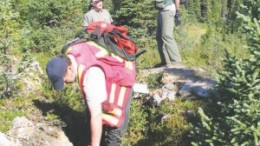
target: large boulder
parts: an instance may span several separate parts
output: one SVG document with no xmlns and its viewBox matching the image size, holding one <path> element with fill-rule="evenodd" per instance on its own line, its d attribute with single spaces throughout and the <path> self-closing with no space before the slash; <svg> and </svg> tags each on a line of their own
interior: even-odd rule
<svg viewBox="0 0 260 146">
<path fill-rule="evenodd" d="M 62 130 L 56 127 L 50 125 L 46 123 L 34 123 L 26 118 L 24 117 L 18 117 L 14 119 L 12 127 L 7 133 L 7 134 L 0 133 L 0 146 L 26 146 L 30 145 L 35 146 L 73 146 L 73 145 L 69 140 Z"/>
</svg>

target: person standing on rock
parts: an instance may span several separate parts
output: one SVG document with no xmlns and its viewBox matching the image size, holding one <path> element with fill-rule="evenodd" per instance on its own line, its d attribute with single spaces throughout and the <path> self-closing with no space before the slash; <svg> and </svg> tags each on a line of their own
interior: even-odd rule
<svg viewBox="0 0 260 146">
<path fill-rule="evenodd" d="M 155 8 L 158 9 L 157 20 L 157 28 L 156 37 L 158 49 L 160 55 L 161 63 L 156 65 L 155 67 L 165 66 L 163 65 L 170 66 L 179 65 L 182 61 L 177 44 L 173 35 L 174 27 L 176 25 L 180 25 L 181 23 L 181 16 L 179 10 L 180 0 L 174 0 L 174 4 L 172 0 L 155 0 Z"/>
<path fill-rule="evenodd" d="M 113 21 L 113 20 L 110 14 L 107 10 L 103 8 L 103 0 L 90 0 L 90 10 L 85 14 L 84 19 L 83 27 L 86 28 L 90 23 L 98 21 L 103 21 L 108 23 L 112 23 Z"/>
<path fill-rule="evenodd" d="M 121 139 L 126 131 L 128 126 L 130 110 L 130 98 L 132 94 L 132 89 L 136 76 L 135 62 L 125 60 L 113 54 L 112 54 L 96 43 L 85 41 L 84 42 L 72 43 L 64 49 L 65 55 L 52 58 L 47 64 L 46 71 L 49 78 L 55 90 L 61 90 L 64 86 L 64 84 L 71 83 L 77 80 L 79 84 L 85 103 L 90 114 L 91 145 L 92 146 L 119 146 L 121 142 Z"/>
</svg>

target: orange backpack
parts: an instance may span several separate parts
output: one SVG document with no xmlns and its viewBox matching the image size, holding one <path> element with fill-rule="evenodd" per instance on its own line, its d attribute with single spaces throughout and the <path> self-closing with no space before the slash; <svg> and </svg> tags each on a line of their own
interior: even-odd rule
<svg viewBox="0 0 260 146">
<path fill-rule="evenodd" d="M 138 48 L 137 50 L 136 44 L 127 36 L 128 31 L 126 27 L 122 26 L 117 26 L 101 21 L 96 21 L 98 22 L 93 22 L 89 24 L 85 31 L 89 34 L 89 39 L 96 42 L 100 44 L 103 44 L 105 48 L 107 48 L 110 52 L 114 53 L 123 58 L 130 61 L 135 61 L 136 57 L 145 52 L 145 50 L 143 50 L 137 53 Z"/>
</svg>

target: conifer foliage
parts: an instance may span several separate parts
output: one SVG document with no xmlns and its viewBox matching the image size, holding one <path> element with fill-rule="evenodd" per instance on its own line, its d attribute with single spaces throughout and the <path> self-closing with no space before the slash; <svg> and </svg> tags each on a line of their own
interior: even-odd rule
<svg viewBox="0 0 260 146">
<path fill-rule="evenodd" d="M 13 70 L 14 58 L 12 55 L 15 43 L 14 40 L 17 34 L 18 33 L 13 30 L 18 27 L 18 23 L 17 20 L 19 17 L 19 13 L 15 12 L 13 9 L 13 5 L 12 1 L 8 0 L 4 1 L 0 1 L 0 14 L 1 12 L 0 21 L 0 98 L 3 97 L 10 97 L 14 91 L 16 81 L 18 76 L 12 72 Z"/>
<path fill-rule="evenodd" d="M 200 122 L 193 125 L 193 129 L 190 136 L 193 140 L 192 145 L 243 145 L 245 146 L 260 145 L 260 93 L 260 25 L 260 20 L 251 14 L 260 13 L 259 6 L 259 2 L 251 0 L 247 3 L 251 5 L 243 6 L 243 7 L 247 15 L 239 14 L 237 15 L 243 22 L 242 26 L 245 33 L 247 33 L 248 41 L 247 48 L 250 52 L 248 59 L 237 59 L 226 53 L 226 58 L 224 61 L 224 71 L 220 72 L 219 87 L 219 91 L 220 95 L 209 100 L 207 107 L 203 110 L 199 108 Z"/>
<path fill-rule="evenodd" d="M 155 33 L 156 25 L 156 10 L 154 7 L 154 1 L 148 0 L 124 0 L 126 1 L 122 1 L 119 11 L 117 11 L 115 17 L 115 21 L 120 25 L 126 25 L 132 28 L 131 30 L 132 34 L 130 35 L 138 35 L 136 36 L 145 35 L 150 35 L 154 33 Z"/>
</svg>

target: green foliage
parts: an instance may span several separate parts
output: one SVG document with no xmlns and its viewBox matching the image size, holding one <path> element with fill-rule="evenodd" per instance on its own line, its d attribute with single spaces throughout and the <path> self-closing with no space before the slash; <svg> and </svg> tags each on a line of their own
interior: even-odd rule
<svg viewBox="0 0 260 146">
<path fill-rule="evenodd" d="M 215 70 L 217 66 L 222 66 L 221 59 L 226 48 L 231 54 L 244 59 L 237 63 L 237 59 L 229 57 L 224 64 L 228 70 L 224 73 L 220 85 L 225 89 L 219 90 L 224 95 L 210 99 L 208 105 L 204 110 L 210 113 L 199 110 L 202 123 L 198 123 L 192 135 L 198 145 L 213 143 L 217 145 L 228 145 L 231 140 L 233 144 L 242 144 L 247 138 L 252 145 L 257 144 L 259 137 L 259 125 L 255 124 L 259 119 L 259 93 L 259 39 L 259 35 L 252 30 L 259 30 L 259 4 L 259 0 L 234 0 L 230 1 L 218 0 L 188 0 L 188 10 L 181 9 L 184 22 L 182 26 L 176 27 L 175 36 L 182 53 L 185 63 L 196 66 L 201 64 L 210 70 Z M 58 1 L 52 0 L 5 0 L 0 2 L 0 97 L 14 97 L 20 94 L 14 94 L 22 90 L 25 83 L 21 83 L 22 73 L 31 61 L 32 53 L 45 71 L 45 66 L 50 57 L 59 54 L 60 50 L 64 43 L 73 38 L 81 30 L 82 18 L 87 7 L 88 2 L 80 0 L 62 0 Z M 0 98 L 0 123 L 4 123 L 0 127 L 0 131 L 7 131 L 13 119 L 17 116 L 29 114 L 34 116 L 33 108 L 37 107 L 47 121 L 58 120 L 62 121 L 67 125 L 64 130 L 74 145 L 84 145 L 86 140 L 89 136 L 87 132 L 87 122 L 86 112 L 79 91 L 75 86 L 67 87 L 61 92 L 54 92 L 45 76 L 41 76 L 44 82 L 42 90 L 36 95 L 30 92 L 27 96 L 14 101 Z M 123 141 L 124 145 L 188 145 L 187 133 L 191 130 L 188 122 L 193 119 L 186 116 L 186 110 L 190 109 L 195 111 L 200 106 L 197 101 L 185 102 L 180 101 L 163 103 L 161 107 L 152 107 L 145 98 L 134 100 L 131 109 L 130 126 L 127 134 Z M 139 49 L 146 49 L 149 51 L 137 59 L 138 68 L 145 66 L 151 66 L 159 62 L 155 37 L 156 25 L 156 11 L 153 7 L 153 0 L 110 0 L 104 2 L 107 9 L 112 12 L 114 20 L 120 25 L 127 25 L 130 35 L 137 43 Z M 161 73 L 147 78 L 138 77 L 139 81 L 147 82 L 149 87 L 153 89 L 160 86 Z M 243 33 L 237 33 L 241 20 L 236 19 L 235 11 L 239 11 L 243 14 L 250 14 L 251 18 L 239 15 L 248 22 Z M 245 49 L 239 46 L 245 43 L 243 34 L 248 34 L 249 49 Z M 240 10 L 239 4 L 245 3 L 246 9 Z M 208 23 L 200 25 L 196 23 L 197 19 Z M 168 116 L 168 120 L 161 120 L 164 115 Z M 245 59 L 250 49 L 250 59 Z M 232 34 L 222 34 L 226 31 Z M 223 29 L 224 24 L 227 28 Z"/>
<path fill-rule="evenodd" d="M 122 1 L 120 9 L 116 14 L 115 19 L 118 24 L 125 25 L 135 28 L 146 28 L 146 32 L 153 31 L 152 29 L 155 28 L 156 24 L 156 12 L 157 12 L 154 8 L 153 1 L 146 0 L 144 1 L 138 0 L 140 1 L 132 0 L 125 0 L 127 1 Z"/>
<path fill-rule="evenodd" d="M 0 98 L 3 97 L 10 97 L 14 94 L 19 92 L 18 87 L 18 81 L 21 77 L 21 75 L 19 75 L 23 69 L 25 67 L 21 65 L 27 64 L 31 59 L 27 53 L 25 53 L 25 55 L 20 58 L 17 58 L 13 55 L 18 54 L 17 48 L 19 48 L 19 44 L 20 32 L 19 28 L 20 26 L 18 22 L 18 21 L 20 17 L 19 13 L 14 10 L 14 1 L 10 0 L 6 0 L 8 1 L 1 1 L 0 4 L 0 12 L 1 14 L 0 21 L 0 71 L 1 69 L 0 76 Z"/>
<path fill-rule="evenodd" d="M 166 101 L 159 107 L 155 107 L 149 104 L 149 101 L 144 100 L 145 96 L 140 99 L 134 99 L 132 103 L 130 122 L 130 126 L 126 136 L 123 140 L 124 141 L 123 145 L 131 146 L 148 145 L 158 146 L 163 145 L 188 145 L 187 135 L 190 128 L 188 121 L 195 119 L 194 115 L 188 115 L 187 112 L 188 110 L 193 111 L 197 110 L 197 106 L 201 106 L 201 102 L 184 102 L 180 100 L 177 100 L 173 102 Z"/>
<path fill-rule="evenodd" d="M 203 0 L 199 1 L 195 0 L 189 0 L 188 3 L 188 12 L 190 15 L 191 19 L 198 18 L 196 19 L 204 22 L 211 23 L 213 24 L 217 22 L 220 23 L 221 21 L 221 17 L 222 17 L 221 13 L 222 9 L 226 9 L 226 3 L 228 2 L 221 0 Z"/>
<path fill-rule="evenodd" d="M 80 0 L 72 1 L 51 1 L 47 0 L 41 1 L 35 1 L 31 0 L 30 2 L 21 0 L 17 3 L 16 8 L 19 12 L 21 17 L 20 22 L 22 25 L 23 34 L 27 36 L 22 38 L 23 42 L 24 42 L 22 46 L 24 50 L 30 50 L 38 52 L 43 52 L 55 53 L 60 52 L 61 47 L 68 41 L 74 38 L 77 32 L 82 29 L 83 9 L 85 9 L 88 4 Z"/>
<path fill-rule="evenodd" d="M 153 6 L 153 1 L 149 0 L 123 0 L 125 1 L 121 1 L 120 6 L 114 17 L 115 20 L 118 25 L 127 25 L 129 30 L 129 34 L 131 38 L 135 41 L 140 49 L 145 49 L 153 51 L 154 48 L 157 48 L 156 43 L 155 37 L 157 12 L 155 8 Z M 148 62 L 151 60 L 147 60 Z"/>
<path fill-rule="evenodd" d="M 20 79 L 24 77 L 23 71 L 28 67 L 32 60 L 32 57 L 30 53 L 29 52 L 25 52 L 22 57 L 18 62 L 16 58 L 15 58 L 10 55 L 0 54 L 1 59 L 0 62 L 1 63 L 0 65 L 2 72 L 0 72 L 0 98 L 5 97 L 10 97 L 16 95 L 21 91 L 19 90 L 23 90 L 23 87 Z"/>
<path fill-rule="evenodd" d="M 187 121 L 187 116 L 185 113 L 187 109 L 191 109 L 194 110 L 194 108 L 199 105 L 197 105 L 193 103 L 187 102 L 183 102 L 179 100 L 178 101 L 170 102 L 166 102 L 160 107 L 155 107 L 150 109 L 149 126 L 149 132 L 147 136 L 148 136 L 149 141 L 145 141 L 146 145 L 187 145 L 188 141 L 183 139 L 187 139 L 187 132 L 189 131 L 190 127 Z"/>
<path fill-rule="evenodd" d="M 206 22 L 211 25 L 223 25 L 224 23 L 224 28 L 225 26 L 227 32 L 229 32 L 233 33 L 238 31 L 239 30 L 239 26 L 241 26 L 241 20 L 235 18 L 237 18 L 236 12 L 239 12 L 243 14 L 247 14 L 248 12 L 243 9 L 241 9 L 241 4 L 251 7 L 253 6 L 254 12 L 251 16 L 254 18 L 259 18 L 259 14 L 257 13 L 256 12 L 259 1 L 249 0 L 228 0 L 230 1 L 222 0 L 200 0 L 202 1 L 194 0 L 189 0 L 188 3 L 187 9 L 189 14 L 189 18 L 191 21 L 198 20 L 203 21 L 201 22 Z"/>
<path fill-rule="evenodd" d="M 260 56 L 260 52 L 259 48 L 260 44 L 260 35 L 259 20 L 255 18 L 252 19 L 251 15 L 238 14 L 243 23 L 243 29 L 249 34 L 247 39 L 250 56 L 244 59 L 238 59 L 230 56 L 227 52 L 224 62 L 224 71 L 220 72 L 219 87 L 218 93 L 222 93 L 220 95 L 212 99 L 210 99 L 207 107 L 204 111 L 201 109 L 199 110 L 201 121 L 198 125 L 193 125 L 193 129 L 191 135 L 193 139 L 193 145 L 243 145 L 247 146 L 256 145 L 260 145 L 260 127 L 259 123 L 260 119 L 260 87 L 260 62 L 259 64 Z M 252 7 L 244 7 L 250 11 L 259 14 L 259 9 L 255 9 L 255 7 L 259 7 L 254 1 L 250 1 Z"/>
<path fill-rule="evenodd" d="M 78 17 L 82 19 L 82 10 L 85 6 L 86 8 L 87 3 L 84 3 L 80 0 L 68 1 L 62 0 L 58 1 L 48 0 L 37 1 L 33 0 L 28 0 L 30 1 L 20 1 L 17 6 L 17 9 L 20 10 L 21 18 L 22 16 L 23 21 L 28 21 L 30 25 L 34 28 L 42 28 L 45 26 L 53 27 L 57 26 L 66 25 L 66 23 L 76 22 L 75 21 L 77 17 Z M 81 23 L 78 24 L 81 25 Z"/>
<path fill-rule="evenodd" d="M 236 15 L 237 17 L 236 12 L 239 11 L 240 11 L 240 4 L 242 4 L 244 0 L 233 0 L 235 1 L 231 1 L 227 3 L 227 20 L 226 18 L 227 26 L 227 31 L 232 33 L 235 32 L 236 32 L 240 25 L 240 20 L 236 19 Z"/>
<path fill-rule="evenodd" d="M 1 36 L 0 45 L 0 49 L 1 53 L 7 55 L 9 51 L 9 54 L 14 43 L 12 39 L 16 33 L 17 32 L 13 29 L 16 28 L 19 26 L 17 20 L 19 17 L 19 13 L 15 12 L 13 9 L 13 5 L 14 3 L 10 0 L 6 0 L 8 1 L 1 1 L 0 4 L 0 10 L 1 14 L 0 21 L 0 38 Z"/>
<path fill-rule="evenodd" d="M 132 99 L 132 101 L 130 111 L 131 111 L 130 118 L 129 127 L 126 134 L 125 138 L 122 139 L 122 145 L 129 146 L 137 145 L 141 140 L 145 139 L 145 136 L 147 132 L 147 128 L 146 126 L 148 121 L 147 120 L 148 115 L 147 115 L 145 107 L 142 102 L 134 99 Z"/>
<path fill-rule="evenodd" d="M 146 81 L 144 82 L 148 84 L 148 88 L 151 89 L 155 89 L 159 87 L 160 87 L 160 82 L 162 78 L 162 74 L 153 74 L 149 76 L 145 79 Z"/>
<path fill-rule="evenodd" d="M 12 123 L 14 119 L 15 118 L 19 116 L 23 116 L 26 114 L 20 111 L 7 110 L 5 111 L 0 112 L 0 122 L 1 120 L 0 131 L 3 132 L 7 132 L 12 124 Z"/>
<path fill-rule="evenodd" d="M 27 117 L 31 115 L 32 111 L 34 111 L 31 101 L 32 99 L 17 97 L 13 97 L 15 98 L 4 98 L 0 99 L 0 121 L 1 125 L 0 126 L 0 131 L 3 132 L 7 132 L 10 128 L 14 119 L 19 116 L 25 116 Z"/>
<path fill-rule="evenodd" d="M 219 26 L 209 25 L 210 26 L 205 26 L 207 27 L 206 32 L 202 33 L 201 32 L 201 37 L 199 41 L 195 41 L 194 48 L 191 49 L 186 51 L 184 49 L 184 56 L 187 61 L 187 65 L 188 64 L 192 65 L 197 62 L 196 66 L 201 65 L 199 66 L 205 67 L 206 65 L 208 69 L 211 73 L 212 72 L 222 69 L 223 64 L 222 60 L 225 56 L 224 57 L 225 52 L 224 49 L 228 50 L 231 54 L 237 57 L 244 58 L 246 58 L 249 54 L 247 49 L 243 48 L 244 44 L 246 43 L 246 39 L 244 33 L 238 32 L 237 32 L 233 34 L 227 34 L 224 32 L 224 28 Z M 199 28 L 195 30 L 199 34 L 198 29 L 202 29 L 200 28 Z M 197 60 L 193 63 L 192 60 Z M 195 39 L 190 39 L 193 40 Z M 237 47 L 240 46 L 242 47 Z"/>
<path fill-rule="evenodd" d="M 77 83 L 73 83 L 70 85 L 64 86 L 64 88 L 62 91 L 58 91 L 54 90 L 53 89 L 50 82 L 49 83 L 48 79 L 45 79 L 48 84 L 45 84 L 43 87 L 43 92 L 44 96 L 49 97 L 49 98 L 59 102 L 60 103 L 72 108 L 75 110 L 80 111 L 84 111 L 84 102 L 82 97 Z M 66 112 L 65 110 L 64 112 Z"/>
<path fill-rule="evenodd" d="M 201 10 L 202 12 L 201 7 L 201 1 L 195 0 L 189 0 L 188 3 L 188 12 L 190 17 L 193 21 L 197 19 L 195 18 L 200 19 L 201 17 Z"/>
<path fill-rule="evenodd" d="M 138 69 L 141 69 L 145 67 L 151 67 L 158 63 L 160 63 L 160 60 L 157 47 L 151 48 L 146 47 L 144 48 L 138 48 L 141 49 L 146 49 L 147 51 L 147 52 L 143 54 L 139 57 L 137 58 L 136 63 Z M 147 41 L 149 44 L 148 40 Z M 148 43 L 147 46 L 149 45 Z"/>
<path fill-rule="evenodd" d="M 183 22 L 186 24 L 180 27 L 176 27 L 175 30 L 176 30 L 174 34 L 177 42 L 181 53 L 183 62 L 185 62 L 185 65 L 190 66 L 201 66 L 201 67 L 205 66 L 207 60 L 201 56 L 201 48 L 202 50 L 201 43 L 201 36 L 205 34 L 207 30 L 207 26 L 201 23 L 197 23 L 188 21 L 189 22 Z"/>
<path fill-rule="evenodd" d="M 87 115 L 86 107 L 84 104 L 84 102 L 79 90 L 78 86 L 76 83 L 69 86 L 65 86 L 65 87 L 62 91 L 58 91 L 54 90 L 53 89 L 50 82 L 45 78 L 44 82 L 46 83 L 43 87 L 41 92 L 44 97 L 44 99 L 38 99 L 35 101 L 35 105 L 42 111 L 44 116 L 46 120 L 50 121 L 57 120 L 61 121 L 63 124 L 57 126 L 63 126 L 66 134 L 69 138 L 73 145 L 86 145 L 89 140 L 90 136 L 88 132 L 90 131 L 90 127 L 88 127 L 89 123 L 88 124 L 89 118 Z"/>
<path fill-rule="evenodd" d="M 30 47 L 32 51 L 37 52 L 48 52 L 54 54 L 59 54 L 62 47 L 66 42 L 67 41 L 73 38 L 75 38 L 74 37 L 76 33 L 74 32 L 67 31 L 62 28 L 59 28 L 53 29 L 50 27 L 43 27 L 45 28 L 40 28 L 31 33 L 30 38 L 33 42 Z"/>
<path fill-rule="evenodd" d="M 222 4 L 222 0 L 214 0 L 209 2 L 208 1 L 207 8 L 207 21 L 210 22 L 221 23 L 221 11 L 222 7 L 226 6 Z"/>
</svg>

